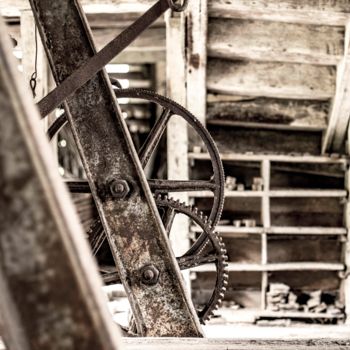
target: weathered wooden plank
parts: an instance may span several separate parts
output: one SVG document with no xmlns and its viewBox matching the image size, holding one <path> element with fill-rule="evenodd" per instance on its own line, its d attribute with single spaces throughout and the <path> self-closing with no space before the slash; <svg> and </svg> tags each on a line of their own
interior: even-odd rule
<svg viewBox="0 0 350 350">
<path fill-rule="evenodd" d="M 344 270 L 344 264 L 338 263 L 312 262 L 294 262 L 280 263 L 256 264 L 234 263 L 230 262 L 227 267 L 228 271 L 239 271 L 243 272 L 258 271 L 262 272 L 267 271 L 340 271 Z M 190 270 L 198 272 L 215 271 L 215 266 L 207 264 L 209 265 L 202 265 Z"/>
<path fill-rule="evenodd" d="M 322 136 L 320 132 L 302 131 L 274 130 L 244 128 L 240 127 L 232 127 L 208 125 L 209 130 L 217 144 L 221 153 L 228 153 L 233 151 L 236 153 L 244 153 L 248 152 L 263 153 L 273 153 L 277 154 L 286 153 L 307 153 L 310 155 L 316 155 L 320 154 L 321 148 L 321 138 Z"/>
<path fill-rule="evenodd" d="M 227 152 L 225 153 L 221 153 L 221 159 L 224 161 L 245 161 L 250 162 L 259 161 L 265 159 L 269 159 L 276 162 L 299 163 L 308 163 L 331 164 L 341 164 L 345 166 L 348 162 L 347 158 L 343 157 L 314 156 L 307 154 L 272 154 L 254 154 L 245 152 L 241 153 L 237 152 Z M 210 160 L 208 153 L 189 153 L 189 159 L 205 160 Z"/>
<path fill-rule="evenodd" d="M 327 125 L 327 119 L 330 102 L 328 101 L 289 100 L 284 99 L 239 97 L 227 95 L 208 95 L 207 116 L 208 120 L 225 120 L 241 122 L 262 123 L 269 123 L 285 125 L 324 127 Z"/>
<path fill-rule="evenodd" d="M 247 0 L 249 1 L 241 0 L 237 1 L 233 0 L 214 0 L 209 2 L 209 13 L 210 17 L 241 18 L 294 23 L 301 23 L 335 25 L 345 25 L 349 17 L 349 3 L 345 0 L 334 1 L 330 0 L 323 1 L 313 0 L 304 1 L 292 0 L 281 1 L 273 0 L 261 0 L 257 1 Z"/>
<path fill-rule="evenodd" d="M 260 62 L 236 61 L 212 58 L 208 60 L 207 81 L 207 87 L 209 91 L 218 93 L 248 96 L 270 97 L 292 99 L 326 100 L 334 96 L 335 82 L 336 71 L 335 67 L 309 65 L 305 64 L 280 63 L 272 62 L 268 63 Z"/>
<path fill-rule="evenodd" d="M 280 11 L 287 10 L 310 11 L 339 12 L 350 13 L 350 5 L 349 1 L 345 0 L 306 0 L 302 1 L 296 0 L 229 0 L 224 3 L 231 3 L 238 7 L 244 8 L 255 9 L 263 9 L 273 10 L 275 9 Z M 223 0 L 212 0 L 218 2 L 224 2 Z"/>
<path fill-rule="evenodd" d="M 303 63 L 331 65 L 337 64 L 340 60 L 344 52 L 344 46 L 345 26 L 340 26 L 304 25 L 289 23 L 236 19 L 223 19 L 213 18 L 209 20 L 208 39 L 208 52 L 209 56 L 235 59 L 247 59 L 263 61 L 298 62 Z"/>
</svg>

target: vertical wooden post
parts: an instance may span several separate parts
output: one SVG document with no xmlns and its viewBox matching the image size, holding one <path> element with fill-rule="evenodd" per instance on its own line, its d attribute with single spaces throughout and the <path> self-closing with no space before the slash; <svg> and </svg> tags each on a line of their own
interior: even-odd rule
<svg viewBox="0 0 350 350">
<path fill-rule="evenodd" d="M 344 224 L 347 230 L 347 235 L 346 239 L 344 243 L 343 253 L 344 263 L 348 271 L 350 264 L 350 202 L 349 197 L 344 206 Z M 342 292 L 342 296 L 344 301 L 345 306 L 346 324 L 350 324 L 350 275 L 349 277 L 346 272 L 343 280 L 341 288 Z M 350 171 L 348 167 L 345 173 L 345 187 L 349 193 L 350 187 Z"/>
<path fill-rule="evenodd" d="M 270 199 L 269 195 L 270 185 L 270 160 L 264 159 L 261 163 L 261 174 L 263 181 L 263 193 L 261 201 L 261 206 L 262 224 L 264 229 L 268 229 L 271 225 L 270 208 Z M 261 303 L 262 309 L 266 309 L 266 292 L 268 285 L 268 274 L 267 270 L 262 272 L 261 295 Z M 265 230 L 261 236 L 261 264 L 266 266 L 268 260 L 267 234 Z"/>
<path fill-rule="evenodd" d="M 208 8 L 207 0 L 200 0 L 196 1 L 189 1 L 188 8 L 186 12 L 187 40 L 186 54 L 187 64 L 186 70 L 187 76 L 187 84 L 186 101 L 187 107 L 201 122 L 204 126 L 206 123 L 206 75 L 207 53 L 207 31 L 208 23 L 207 6 Z"/>
<path fill-rule="evenodd" d="M 186 87 L 185 83 L 186 75 L 185 42 L 185 18 L 183 13 L 176 13 L 168 11 L 166 14 L 166 87 L 168 96 L 180 104 L 186 105 Z M 185 120 L 177 116 L 173 116 L 168 123 L 167 132 L 167 155 L 168 178 L 175 180 L 184 180 L 189 178 L 188 153 L 188 126 Z M 178 216 L 174 222 L 172 230 L 174 234 L 171 240 L 175 253 L 184 251 L 189 248 L 189 222 L 185 216 Z M 183 202 L 188 202 L 188 195 L 185 193 L 175 193 L 171 195 Z M 185 281 L 189 286 L 189 272 L 185 273 Z"/>
</svg>

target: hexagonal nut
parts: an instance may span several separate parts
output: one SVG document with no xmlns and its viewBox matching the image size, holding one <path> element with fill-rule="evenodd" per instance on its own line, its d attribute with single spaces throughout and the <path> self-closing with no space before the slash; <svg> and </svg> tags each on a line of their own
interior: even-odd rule
<svg viewBox="0 0 350 350">
<path fill-rule="evenodd" d="M 109 182 L 109 186 L 110 194 L 115 198 L 125 198 L 128 193 L 130 192 L 130 188 L 128 184 L 125 180 L 114 179 Z"/>
<path fill-rule="evenodd" d="M 160 275 L 159 271 L 155 266 L 150 264 L 151 265 L 146 265 L 140 269 L 141 281 L 143 284 L 148 285 L 156 285 L 159 279 L 159 275 Z"/>
</svg>

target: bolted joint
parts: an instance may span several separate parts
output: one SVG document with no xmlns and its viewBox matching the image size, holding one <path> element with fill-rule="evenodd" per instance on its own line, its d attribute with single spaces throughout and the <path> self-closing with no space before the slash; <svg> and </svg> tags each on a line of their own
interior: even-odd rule
<svg viewBox="0 0 350 350">
<path fill-rule="evenodd" d="M 125 198 L 125 196 L 129 193 L 130 189 L 128 183 L 124 180 L 120 180 L 114 179 L 109 182 L 109 186 L 110 194 L 115 198 Z"/>
<path fill-rule="evenodd" d="M 146 265 L 140 269 L 141 277 L 141 282 L 146 285 L 153 285 L 157 284 L 159 277 L 159 270 L 153 265 Z"/>
</svg>

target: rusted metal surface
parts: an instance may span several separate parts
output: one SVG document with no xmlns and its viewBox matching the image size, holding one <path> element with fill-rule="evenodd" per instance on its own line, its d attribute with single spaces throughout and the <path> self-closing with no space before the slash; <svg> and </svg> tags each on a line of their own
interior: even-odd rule
<svg viewBox="0 0 350 350">
<path fill-rule="evenodd" d="M 83 236 L 83 232 L 50 153 L 50 148 L 39 122 L 39 115 L 27 93 L 21 90 L 23 84 L 18 80 L 16 68 L 4 24 L 0 17 L 0 184 L 1 188 L 0 203 L 0 306 L 2 334 L 9 350 L 48 350 L 52 349 L 81 350 L 99 349 L 112 350 L 120 349 L 117 337 L 119 333 L 109 316 L 101 290 L 102 285 L 89 249 Z"/>
<path fill-rule="evenodd" d="M 127 292 L 136 322 L 138 334 L 144 336 L 182 336 L 197 337 L 203 335 L 191 301 L 185 292 L 179 268 L 172 253 L 153 198 L 125 123 L 122 117 L 106 73 L 103 70 L 77 91 L 65 104 L 66 113 L 88 177 L 90 187 L 122 281 Z M 89 29 L 82 10 L 77 1 L 65 0 L 29 0 L 48 56 L 55 80 L 59 84 L 95 54 Z M 115 198 L 110 191 L 109 183 L 113 180 L 122 180 L 128 183 L 131 191 L 123 198 Z M 159 271 L 159 279 L 155 285 L 146 285 L 142 283 L 141 271 L 146 266 L 151 264 Z"/>
</svg>

